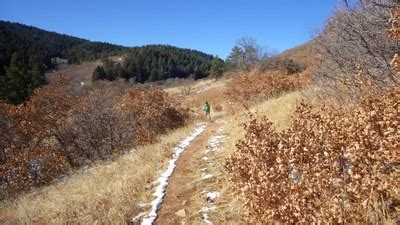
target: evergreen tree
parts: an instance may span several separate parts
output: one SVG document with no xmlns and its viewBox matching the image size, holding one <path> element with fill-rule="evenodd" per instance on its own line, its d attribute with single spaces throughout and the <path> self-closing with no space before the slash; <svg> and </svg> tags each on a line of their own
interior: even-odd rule
<svg viewBox="0 0 400 225">
<path fill-rule="evenodd" d="M 211 62 L 210 76 L 216 80 L 221 77 L 224 71 L 224 64 L 222 60 L 217 57 L 215 57 Z"/>
<path fill-rule="evenodd" d="M 106 79 L 106 74 L 103 67 L 101 66 L 97 66 L 92 75 L 92 79 L 93 81 L 102 80 Z"/>
<path fill-rule="evenodd" d="M 243 57 L 244 54 L 241 48 L 237 46 L 234 46 L 232 49 L 230 54 L 227 59 L 228 64 L 231 65 L 232 68 L 236 69 L 240 67 L 243 63 L 244 59 L 243 60 L 244 55 Z"/>
<path fill-rule="evenodd" d="M 13 104 L 19 104 L 25 101 L 29 96 L 29 87 L 31 83 L 30 75 L 26 65 L 18 53 L 14 52 L 12 55 L 10 65 L 7 67 L 5 67 L 6 75 L 0 79 L 0 98 L 5 100 L 7 102 Z"/>
<path fill-rule="evenodd" d="M 37 62 L 32 65 L 31 76 L 32 74 L 29 90 L 30 94 L 32 94 L 36 88 L 46 84 L 45 71 L 44 67 L 39 63 L 41 62 Z"/>
<path fill-rule="evenodd" d="M 157 80 L 158 74 L 158 70 L 155 68 L 154 67 L 151 71 L 150 75 L 148 79 L 149 82 L 153 82 Z"/>
<path fill-rule="evenodd" d="M 124 78 L 126 76 L 125 73 L 125 72 L 121 64 L 119 63 L 118 62 L 115 66 L 116 78 Z"/>
</svg>

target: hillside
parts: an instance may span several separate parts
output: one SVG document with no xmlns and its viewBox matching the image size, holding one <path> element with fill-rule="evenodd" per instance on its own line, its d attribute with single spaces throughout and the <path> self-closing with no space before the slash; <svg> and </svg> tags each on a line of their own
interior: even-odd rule
<svg viewBox="0 0 400 225">
<path fill-rule="evenodd" d="M 83 61 L 91 60 L 110 55 L 120 54 L 127 49 L 126 47 L 100 42 L 91 42 L 91 41 L 59 33 L 46 31 L 35 27 L 12 22 L 0 21 L 0 75 L 4 74 L 4 66 L 9 65 L 12 53 L 17 52 L 22 55 L 25 61 L 33 60 L 31 58 L 37 58 L 48 67 L 52 67 L 51 58 L 54 57 L 67 58 L 69 63 L 79 63 Z"/>
<path fill-rule="evenodd" d="M 314 60 L 315 60 L 315 54 L 313 54 L 313 49 L 315 45 L 316 44 L 311 41 L 305 43 L 295 47 L 287 50 L 278 55 L 281 57 L 285 57 L 290 58 L 303 64 L 307 66 L 311 66 L 312 65 Z"/>
<path fill-rule="evenodd" d="M 208 76 L 213 56 L 199 51 L 164 45 L 152 45 L 130 48 L 107 43 L 95 42 L 63 34 L 47 31 L 34 27 L 16 23 L 0 21 L 0 99 L 8 103 L 17 104 L 25 102 L 39 86 L 46 84 L 45 72 L 54 67 L 57 62 L 53 59 L 64 61 L 65 58 L 69 64 L 77 64 L 98 59 L 103 59 L 103 65 L 85 72 L 85 76 L 93 74 L 94 80 L 113 80 L 122 78 L 138 82 L 149 82 L 171 78 L 184 78 L 191 77 L 196 79 Z M 117 55 L 125 55 L 115 66 L 107 57 Z M 95 62 L 90 65 L 99 64 Z"/>
<path fill-rule="evenodd" d="M 123 64 L 114 65 L 110 60 L 103 60 L 103 66 L 96 69 L 93 75 L 94 80 L 114 80 L 118 78 L 123 78 L 141 83 L 146 82 L 150 82 L 172 78 L 186 78 L 190 77 L 196 79 L 207 77 L 210 73 L 211 63 L 214 58 L 213 56 L 199 51 L 189 49 L 185 49 L 167 45 L 146 45 L 148 46 L 135 47 L 130 50 Z M 223 61 L 217 58 L 215 59 L 222 61 Z"/>
</svg>

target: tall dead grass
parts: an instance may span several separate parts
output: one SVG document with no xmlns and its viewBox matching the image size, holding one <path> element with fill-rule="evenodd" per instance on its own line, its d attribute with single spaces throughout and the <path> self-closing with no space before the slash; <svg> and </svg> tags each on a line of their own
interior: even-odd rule
<svg viewBox="0 0 400 225">
<path fill-rule="evenodd" d="M 152 190 L 151 183 L 157 176 L 157 172 L 165 166 L 174 146 L 194 128 L 194 124 L 162 135 L 156 143 L 137 148 L 113 161 L 98 163 L 94 166 L 73 175 L 64 180 L 59 180 L 54 184 L 21 196 L 11 201 L 2 202 L 0 206 L 0 223 L 18 224 L 71 223 L 126 223 L 139 212 L 144 210 L 138 204 L 144 202 L 150 202 Z"/>
</svg>

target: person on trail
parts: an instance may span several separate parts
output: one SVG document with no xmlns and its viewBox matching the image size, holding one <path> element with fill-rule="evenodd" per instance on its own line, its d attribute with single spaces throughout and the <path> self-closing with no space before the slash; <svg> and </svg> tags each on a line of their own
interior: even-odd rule
<svg viewBox="0 0 400 225">
<path fill-rule="evenodd" d="M 210 106 L 208 102 L 205 102 L 205 104 L 203 108 L 204 113 L 206 118 L 209 117 L 207 118 L 211 118 L 210 115 Z"/>
</svg>

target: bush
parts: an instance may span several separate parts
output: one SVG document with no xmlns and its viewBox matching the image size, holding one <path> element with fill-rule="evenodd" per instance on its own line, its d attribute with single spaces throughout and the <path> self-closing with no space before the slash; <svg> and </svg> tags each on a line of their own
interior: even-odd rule
<svg viewBox="0 0 400 225">
<path fill-rule="evenodd" d="M 390 15 L 390 11 L 385 7 L 377 6 L 374 1 L 355 1 L 354 8 L 344 8 L 337 11 L 327 22 L 326 26 L 323 31 L 318 34 L 314 41 L 317 58 L 316 60 L 318 69 L 315 79 L 322 88 L 320 89 L 326 94 L 335 98 L 358 101 L 362 97 L 366 95 L 372 95 L 377 93 L 369 90 L 365 92 L 360 89 L 359 77 L 360 73 L 365 82 L 381 87 L 399 83 L 398 79 L 392 72 L 391 62 L 393 55 L 399 52 L 398 38 L 392 40 L 385 31 L 391 28 L 388 22 Z M 383 2 L 392 3 L 398 7 L 398 1 L 381 1 Z"/>
<path fill-rule="evenodd" d="M 222 105 L 220 103 L 216 103 L 213 108 L 215 112 L 221 112 L 223 109 Z"/>
<path fill-rule="evenodd" d="M 152 87 L 147 89 L 140 87 L 115 84 L 110 85 L 100 82 L 78 95 L 68 88 L 69 81 L 60 79 L 48 86 L 39 89 L 25 105 L 16 106 L 0 103 L 0 187 L 2 194 L 0 198 L 5 198 L 13 196 L 24 190 L 49 183 L 55 178 L 68 172 L 70 168 L 77 168 L 96 160 L 105 159 L 121 153 L 134 146 L 154 142 L 160 134 L 164 133 L 169 129 L 173 129 L 185 124 L 188 115 L 185 109 L 181 108 L 173 99 L 160 89 Z"/>
<path fill-rule="evenodd" d="M 178 103 L 168 96 L 168 94 L 157 87 L 151 87 L 148 89 L 134 87 L 127 90 L 122 97 L 122 100 L 118 107 L 119 110 L 128 113 L 132 113 L 137 115 L 137 123 L 140 128 L 135 135 L 138 144 L 146 143 L 155 141 L 158 134 L 164 133 L 169 129 L 173 129 L 184 125 L 188 116 L 187 110 L 180 107 Z"/>
<path fill-rule="evenodd" d="M 399 201 L 398 183 L 400 176 L 398 169 L 398 153 L 400 146 L 399 130 L 400 104 L 400 89 L 396 88 L 380 99 L 365 99 L 360 107 L 348 114 L 344 114 L 339 110 L 326 107 L 320 110 L 303 103 L 297 109 L 295 119 L 287 131 L 276 132 L 271 123 L 266 119 L 255 119 L 245 126 L 247 132 L 244 138 L 237 143 L 237 151 L 227 161 L 226 167 L 230 171 L 232 183 L 235 187 L 238 193 L 242 193 L 246 201 L 247 217 L 250 221 L 266 221 L 286 223 L 376 223 L 380 223 L 396 213 L 395 208 Z M 370 212 L 375 210 L 377 202 L 380 203 L 381 214 L 373 216 Z"/>
<path fill-rule="evenodd" d="M 67 172 L 71 168 L 65 156 L 51 148 L 28 148 L 21 150 L 15 150 L 11 153 L 13 157 L 8 157 L 5 163 L 0 168 L 0 199 L 5 199 L 6 197 L 13 196 L 17 193 L 32 187 L 36 187 L 41 185 L 48 184 L 54 179 Z"/>
<path fill-rule="evenodd" d="M 298 62 L 291 58 L 285 57 L 273 57 L 271 58 L 266 60 L 265 64 L 263 66 L 265 69 L 270 70 L 274 70 L 279 71 L 284 74 L 289 75 L 297 74 L 303 72 L 306 68 L 306 66 Z"/>
<path fill-rule="evenodd" d="M 277 71 L 262 71 L 259 67 L 248 72 L 242 72 L 237 75 L 230 84 L 227 89 L 225 93 L 227 97 L 231 102 L 238 103 L 242 105 L 247 108 L 251 105 L 271 97 L 277 96 L 285 92 L 293 91 L 299 89 L 303 87 L 307 84 L 307 80 L 304 76 L 300 75 L 286 76 Z"/>
</svg>

